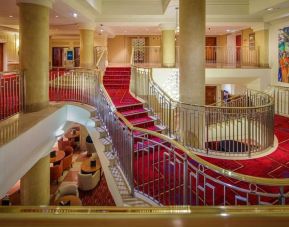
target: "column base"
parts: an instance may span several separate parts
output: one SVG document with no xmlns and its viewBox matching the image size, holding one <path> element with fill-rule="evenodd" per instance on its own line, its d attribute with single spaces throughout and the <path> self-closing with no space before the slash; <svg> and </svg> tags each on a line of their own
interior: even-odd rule
<svg viewBox="0 0 289 227">
<path fill-rule="evenodd" d="M 40 111 L 41 110 L 47 107 L 48 107 L 49 103 L 48 100 L 47 102 L 37 103 L 33 104 L 25 105 L 24 110 L 25 113 L 34 112 Z"/>
</svg>

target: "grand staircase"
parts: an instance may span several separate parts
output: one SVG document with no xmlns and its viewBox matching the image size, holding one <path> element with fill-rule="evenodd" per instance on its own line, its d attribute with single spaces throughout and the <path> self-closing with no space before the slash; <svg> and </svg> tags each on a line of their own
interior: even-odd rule
<svg viewBox="0 0 289 227">
<path fill-rule="evenodd" d="M 135 190 L 140 191 L 158 203 L 165 205 L 189 204 L 194 205 L 231 205 L 266 204 L 278 204 L 281 200 L 282 196 L 278 197 L 279 187 L 257 184 L 252 184 L 246 181 L 238 180 L 213 171 L 197 161 L 186 156 L 183 151 L 179 149 L 165 139 L 138 131 L 134 129 L 134 163 L 133 165 Z M 135 127 L 142 128 L 161 133 L 165 128 L 157 123 L 160 121 L 151 114 L 150 110 L 145 107 L 145 104 L 135 98 L 130 93 L 129 88 L 131 69 L 126 67 L 119 67 L 115 68 L 107 67 L 103 80 L 105 88 L 117 110 Z M 189 199 L 184 195 L 185 187 L 189 189 L 187 191 Z M 221 163 L 220 167 L 223 167 L 224 160 L 220 160 L 217 164 Z M 188 167 L 184 165 L 186 158 L 188 159 Z M 284 186 L 284 192 L 288 193 L 288 188 Z M 227 164 L 226 169 L 234 171 L 235 167 L 229 169 Z M 256 192 L 252 192 L 252 185 L 254 185 Z M 230 161 L 230 163 L 236 165 L 236 161 Z M 207 161 L 214 163 L 211 159 L 207 158 Z M 243 162 L 252 162 L 250 159 Z M 184 181 L 186 175 L 188 182 Z M 276 193 L 274 195 L 269 193 Z"/>
<path fill-rule="evenodd" d="M 143 103 L 136 99 L 130 94 L 129 89 L 131 70 L 129 67 L 117 67 L 113 68 L 109 66 L 106 70 L 105 75 L 103 79 L 103 83 L 118 112 L 120 112 L 133 126 L 161 133 L 165 128 L 161 125 L 157 125 L 158 119 L 150 115 L 149 109 L 145 108 L 144 103 Z M 134 133 L 137 135 L 140 133 L 136 132 Z"/>
</svg>

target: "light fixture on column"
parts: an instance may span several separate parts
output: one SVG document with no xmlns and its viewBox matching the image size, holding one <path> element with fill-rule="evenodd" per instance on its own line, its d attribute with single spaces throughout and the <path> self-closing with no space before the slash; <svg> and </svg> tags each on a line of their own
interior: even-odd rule
<svg viewBox="0 0 289 227">
<path fill-rule="evenodd" d="M 179 7 L 177 7 L 175 8 L 176 12 L 176 25 L 175 32 L 178 33 L 179 33 L 179 28 L 180 30 L 179 23 Z"/>
</svg>

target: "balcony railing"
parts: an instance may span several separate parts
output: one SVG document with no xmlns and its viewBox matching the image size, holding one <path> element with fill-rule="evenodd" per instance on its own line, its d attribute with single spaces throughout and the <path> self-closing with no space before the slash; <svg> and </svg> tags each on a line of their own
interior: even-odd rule
<svg viewBox="0 0 289 227">
<path fill-rule="evenodd" d="M 259 48 L 257 47 L 239 46 L 235 47 L 219 46 L 206 46 L 205 49 L 206 67 L 229 68 L 244 67 L 253 68 L 260 67 L 259 60 Z M 143 47 L 134 47 L 132 51 L 132 59 L 133 65 L 137 66 L 150 67 L 161 67 L 162 63 L 162 48 L 159 46 L 145 46 Z M 176 47 L 175 52 L 175 58 L 176 68 L 179 64 L 179 47 Z"/>
<path fill-rule="evenodd" d="M 251 156 L 272 147 L 274 140 L 273 126 L 274 106 L 273 98 L 265 93 L 249 90 L 246 91 L 238 97 L 227 102 L 221 102 L 214 105 L 199 106 L 195 105 L 190 105 L 176 101 L 166 94 L 155 82 L 152 77 L 150 69 L 134 67 L 132 67 L 131 90 L 136 96 L 142 98 L 155 115 L 167 128 L 167 135 L 176 138 L 182 145 L 199 153 L 211 154 L 223 156 Z"/>
<path fill-rule="evenodd" d="M 10 117 L 15 114 L 22 111 L 23 105 L 23 89 L 22 91 L 23 85 L 22 87 L 23 81 L 23 75 L 22 75 L 18 72 L 5 72 L 1 73 L 0 71 L 0 120 L 6 119 L 6 118 Z"/>
<path fill-rule="evenodd" d="M 204 160 L 179 143 L 165 135 L 135 127 L 122 116 L 114 107 L 102 83 L 103 74 L 99 71 L 87 70 L 73 70 L 66 72 L 68 74 L 53 76 L 50 80 L 50 89 L 58 94 L 59 98 L 55 97 L 56 101 L 75 101 L 96 106 L 99 116 L 105 124 L 113 143 L 113 148 L 118 158 L 118 163 L 127 179 L 132 193 L 137 192 L 159 204 L 166 205 L 251 205 L 274 204 L 289 204 L 289 179 L 272 179 L 248 176 L 223 169 Z M 143 84 L 134 82 L 135 89 L 147 89 L 134 92 L 146 100 L 158 100 L 149 93 L 150 88 L 149 77 L 145 77 L 148 82 Z M 253 92 L 243 95 L 250 100 L 252 109 L 261 108 L 257 104 L 265 104 L 272 99 L 263 96 Z M 192 108 L 199 111 L 200 117 L 196 113 L 195 118 L 205 119 L 206 107 Z M 169 105 L 163 104 L 162 109 L 168 109 Z M 138 70 L 143 73 L 143 69 L 133 68 L 133 71 Z M 253 114 L 249 107 L 248 113 Z M 136 78 L 136 71 L 132 76 Z M 223 110 L 223 106 L 217 107 Z M 164 116 L 169 112 L 163 112 Z M 255 116 L 259 112 L 253 112 Z"/>
</svg>

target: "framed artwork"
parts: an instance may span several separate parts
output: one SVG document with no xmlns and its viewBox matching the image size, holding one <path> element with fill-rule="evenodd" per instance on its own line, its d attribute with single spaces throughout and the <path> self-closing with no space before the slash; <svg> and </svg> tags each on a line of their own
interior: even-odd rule
<svg viewBox="0 0 289 227">
<path fill-rule="evenodd" d="M 251 33 L 250 35 L 249 33 L 249 48 L 251 49 L 255 49 L 255 33 Z"/>
<path fill-rule="evenodd" d="M 278 77 L 278 81 L 280 82 L 289 83 L 289 73 L 288 75 L 289 69 L 289 27 L 284 27 L 284 28 L 279 30 L 278 39 L 278 58 L 279 62 Z"/>
<path fill-rule="evenodd" d="M 69 51 L 71 50 L 67 51 L 67 60 L 73 60 L 73 51 Z"/>
</svg>

